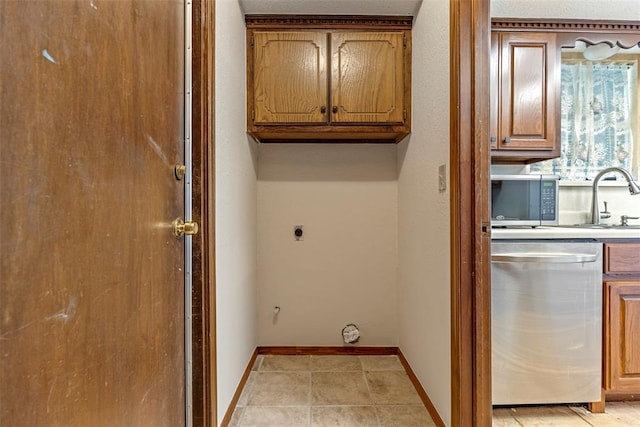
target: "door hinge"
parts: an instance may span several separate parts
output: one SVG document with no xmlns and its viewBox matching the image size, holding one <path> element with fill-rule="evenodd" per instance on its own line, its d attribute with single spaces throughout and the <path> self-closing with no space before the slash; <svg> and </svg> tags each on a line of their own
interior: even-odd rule
<svg viewBox="0 0 640 427">
<path fill-rule="evenodd" d="M 255 110 L 252 109 L 251 112 L 251 117 L 252 121 L 255 121 Z"/>
<path fill-rule="evenodd" d="M 406 122 L 407 118 L 407 110 L 405 109 L 403 109 L 403 121 Z"/>
<path fill-rule="evenodd" d="M 253 49 L 254 45 L 254 37 L 252 34 L 250 37 L 250 45 Z"/>
<path fill-rule="evenodd" d="M 407 42 L 408 44 L 407 37 L 405 36 L 403 36 L 403 48 L 406 49 L 407 47 Z"/>
</svg>

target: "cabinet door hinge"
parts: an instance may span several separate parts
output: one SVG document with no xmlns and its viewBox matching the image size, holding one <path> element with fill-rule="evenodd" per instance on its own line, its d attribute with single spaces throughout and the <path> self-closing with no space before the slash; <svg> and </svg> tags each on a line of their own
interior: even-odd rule
<svg viewBox="0 0 640 427">
<path fill-rule="evenodd" d="M 403 121 L 406 122 L 407 118 L 407 110 L 405 109 L 403 109 Z"/>
<path fill-rule="evenodd" d="M 253 49 L 254 45 L 254 37 L 252 34 L 250 37 L 250 45 Z"/>
<path fill-rule="evenodd" d="M 405 36 L 403 36 L 403 48 L 406 49 L 407 47 L 407 37 Z"/>
<path fill-rule="evenodd" d="M 255 121 L 255 110 L 251 110 L 251 117 L 252 121 Z"/>
</svg>

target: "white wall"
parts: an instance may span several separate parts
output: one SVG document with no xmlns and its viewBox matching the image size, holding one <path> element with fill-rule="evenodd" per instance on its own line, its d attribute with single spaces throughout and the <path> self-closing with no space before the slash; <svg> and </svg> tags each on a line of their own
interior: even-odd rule
<svg viewBox="0 0 640 427">
<path fill-rule="evenodd" d="M 631 196 L 626 185 L 622 184 L 616 184 L 612 185 L 608 182 L 600 180 L 598 195 L 600 210 L 604 210 L 604 201 L 608 202 L 608 210 L 611 214 L 611 218 L 601 220 L 602 223 L 620 224 L 621 219 L 621 215 L 640 217 L 640 195 Z M 560 224 L 567 225 L 591 222 L 592 185 L 584 185 L 582 186 L 560 186 L 559 210 L 560 212 L 559 220 Z M 629 220 L 629 224 L 640 224 L 640 220 Z"/>
<path fill-rule="evenodd" d="M 358 345 L 373 346 L 397 346 L 397 295 L 396 278 L 397 256 L 397 206 L 396 147 L 392 145 L 346 144 L 262 144 L 259 151 L 258 216 L 258 339 L 260 345 L 291 346 L 300 345 L 323 346 L 343 346 L 341 331 L 346 324 L 355 323 L 362 332 Z M 304 240 L 296 241 L 293 233 L 295 225 L 304 225 Z M 282 309 L 276 317 L 273 311 L 277 305 Z"/>
<path fill-rule="evenodd" d="M 588 19 L 633 20 L 640 20 L 640 1 L 636 0 L 491 0 L 491 17 L 512 17 L 549 18 Z"/>
<path fill-rule="evenodd" d="M 399 345 L 445 423 L 450 426 L 451 421 L 450 280 L 449 191 L 438 192 L 438 165 L 446 164 L 449 171 L 449 107 L 450 103 L 449 76 L 449 0 L 430 0 L 424 2 L 414 22 L 413 38 L 413 127 L 411 135 L 400 144 L 398 157 L 399 243 Z"/>
<path fill-rule="evenodd" d="M 256 153 L 255 144 L 246 136 L 245 93 L 245 32 L 244 21 L 237 0 L 216 0 L 215 104 L 216 184 L 216 293 L 217 388 L 218 423 L 224 415 L 257 342 L 255 318 L 256 270 L 256 200 L 257 194 Z"/>
</svg>

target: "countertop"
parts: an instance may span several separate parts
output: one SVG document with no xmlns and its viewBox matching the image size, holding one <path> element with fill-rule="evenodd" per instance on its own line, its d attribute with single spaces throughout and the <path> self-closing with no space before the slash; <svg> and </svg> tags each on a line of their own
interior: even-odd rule
<svg viewBox="0 0 640 427">
<path fill-rule="evenodd" d="M 523 227 L 515 228 L 492 228 L 491 234 L 491 238 L 495 240 L 514 239 L 631 239 L 635 238 L 640 239 L 640 227 L 634 226 L 634 227 L 588 228 L 558 225 L 558 226 Z"/>
</svg>

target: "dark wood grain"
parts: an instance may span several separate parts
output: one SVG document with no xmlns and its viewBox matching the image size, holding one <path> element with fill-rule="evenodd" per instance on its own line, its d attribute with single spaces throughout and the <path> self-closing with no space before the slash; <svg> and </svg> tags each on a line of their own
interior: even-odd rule
<svg viewBox="0 0 640 427">
<path fill-rule="evenodd" d="M 450 25 L 451 77 L 451 100 L 450 104 L 451 130 L 450 152 L 451 166 L 451 237 L 451 344 L 452 426 L 490 426 L 492 417 L 491 404 L 491 373 L 489 257 L 490 235 L 482 231 L 489 223 L 488 190 L 489 182 L 489 70 L 490 48 L 489 3 L 482 0 L 462 1 L 451 1 Z"/>
<path fill-rule="evenodd" d="M 640 354 L 638 350 L 640 346 L 640 279 L 628 279 L 630 280 L 610 281 L 605 281 L 605 320 L 606 324 L 605 333 L 605 347 L 606 351 L 605 358 L 607 365 L 605 380 L 605 389 L 621 393 L 640 393 Z"/>
<path fill-rule="evenodd" d="M 606 243 L 604 246 L 604 274 L 627 274 L 640 275 L 640 243 Z"/>
<path fill-rule="evenodd" d="M 259 346 L 257 349 L 258 354 L 273 355 L 394 355 L 398 354 L 398 347 L 389 347 L 353 346 L 349 347 L 345 346 Z"/>
<path fill-rule="evenodd" d="M 171 234 L 170 221 L 183 214 L 183 183 L 175 180 L 172 166 L 183 159 L 183 72 L 184 4 L 180 1 L 0 1 L 0 195 L 2 202 L 0 229 L 0 426 L 184 426 L 184 243 Z"/>
<path fill-rule="evenodd" d="M 247 16 L 247 132 L 258 142 L 397 143 L 410 133 L 411 125 L 411 17 L 309 16 Z M 383 57 L 385 66 L 380 66 Z"/>
<path fill-rule="evenodd" d="M 215 205 L 214 110 L 214 46 L 215 22 L 214 18 L 215 0 L 201 0 L 193 2 L 193 86 L 193 108 L 192 113 L 193 132 L 192 139 L 193 143 L 192 194 L 193 218 L 200 226 L 200 232 L 192 237 L 193 253 L 192 269 L 193 289 L 192 307 L 193 365 L 192 377 L 193 385 L 193 427 L 213 426 L 217 421 L 215 342 L 215 230 L 214 211 Z"/>
</svg>

